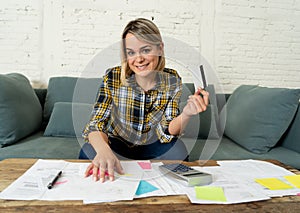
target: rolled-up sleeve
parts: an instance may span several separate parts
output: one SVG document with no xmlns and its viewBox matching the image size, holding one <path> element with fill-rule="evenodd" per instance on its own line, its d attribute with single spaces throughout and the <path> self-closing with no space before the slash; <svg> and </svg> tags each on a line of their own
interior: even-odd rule
<svg viewBox="0 0 300 213">
<path fill-rule="evenodd" d="M 180 80 L 177 85 L 172 89 L 175 90 L 170 93 L 174 94 L 170 97 L 170 100 L 169 100 L 163 116 L 162 115 L 162 119 L 158 125 L 157 132 L 157 133 L 160 137 L 161 144 L 162 143 L 167 143 L 171 141 L 174 137 L 178 137 L 177 136 L 171 135 L 168 130 L 170 122 L 176 117 L 180 114 L 179 105 L 180 98 L 182 93 L 182 84 Z"/>
<path fill-rule="evenodd" d="M 85 127 L 82 134 L 84 141 L 88 142 L 88 137 L 89 133 L 95 131 L 99 131 L 107 133 L 107 124 L 109 120 L 111 112 L 112 99 L 112 95 L 108 85 L 107 82 L 107 76 L 104 76 L 104 78 L 99 90 L 96 103 L 94 105 L 90 120 L 89 121 Z"/>
</svg>

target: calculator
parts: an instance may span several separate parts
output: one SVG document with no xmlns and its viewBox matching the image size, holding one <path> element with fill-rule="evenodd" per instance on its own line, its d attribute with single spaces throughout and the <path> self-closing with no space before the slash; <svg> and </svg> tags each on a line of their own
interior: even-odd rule
<svg viewBox="0 0 300 213">
<path fill-rule="evenodd" d="M 177 180 L 187 186 L 194 186 L 207 185 L 211 183 L 212 183 L 212 175 L 207 173 L 201 172 L 183 164 L 177 163 L 173 163 L 175 164 L 166 164 L 159 166 L 160 171 L 164 174 L 168 176 L 172 177 L 176 180 Z"/>
</svg>

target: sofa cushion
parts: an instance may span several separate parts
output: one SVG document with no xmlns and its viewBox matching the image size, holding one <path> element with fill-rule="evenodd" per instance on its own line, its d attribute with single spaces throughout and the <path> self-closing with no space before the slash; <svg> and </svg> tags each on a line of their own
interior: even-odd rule
<svg viewBox="0 0 300 213">
<path fill-rule="evenodd" d="M 50 119 L 44 133 L 44 136 L 68 137 L 81 137 L 82 132 L 90 117 L 92 111 L 93 105 L 91 104 L 80 103 L 60 102 L 56 102 L 53 109 Z"/>
<path fill-rule="evenodd" d="M 15 73 L 4 75 L 0 75 L 0 119 L 1 117 L 0 126 L 0 143 L 1 147 L 13 144 L 23 137 L 25 137 L 39 129 L 42 121 L 42 108 L 40 104 L 39 100 L 34 91 L 28 79 L 23 75 Z"/>
<path fill-rule="evenodd" d="M 283 141 L 282 146 L 286 148 L 290 149 L 299 153 L 300 153 L 300 106 L 299 104 L 298 109 L 292 123 L 291 123 L 290 127 L 287 132 L 285 138 L 284 136 Z"/>
<path fill-rule="evenodd" d="M 198 139 L 195 144 L 195 145 L 189 155 L 189 159 L 190 161 L 211 159 L 216 160 L 230 160 L 253 159 L 274 159 L 279 161 L 285 164 L 293 167 L 299 169 L 300 167 L 300 153 L 291 150 L 281 146 L 277 146 L 273 148 L 268 152 L 264 154 L 257 154 L 249 151 L 225 136 L 218 140 L 204 140 Z M 194 143 L 192 139 L 185 139 L 182 141 L 186 144 Z"/>
<path fill-rule="evenodd" d="M 78 159 L 79 154 L 81 146 L 84 142 L 79 138 L 73 138 L 51 137 L 43 137 L 43 131 L 39 131 L 31 135 L 22 139 L 17 143 L 12 146 L 8 146 L 0 149 L 0 160 L 8 158 L 26 158 L 47 159 Z"/>
<path fill-rule="evenodd" d="M 70 102 L 87 103 L 94 104 L 98 91 L 98 89 L 101 83 L 101 78 L 88 78 L 66 77 L 52 77 L 49 81 L 47 94 L 46 97 L 43 116 L 44 118 L 44 126 L 46 122 L 47 123 L 50 117 L 55 103 L 58 102 Z"/>
<path fill-rule="evenodd" d="M 300 89 L 272 88 L 262 87 L 251 85 L 242 85 L 235 90 L 228 100 L 227 107 L 227 117 L 225 129 L 225 134 L 235 142 L 252 152 L 260 154 L 268 152 L 273 147 L 274 147 L 286 130 L 294 117 L 299 101 Z"/>
</svg>

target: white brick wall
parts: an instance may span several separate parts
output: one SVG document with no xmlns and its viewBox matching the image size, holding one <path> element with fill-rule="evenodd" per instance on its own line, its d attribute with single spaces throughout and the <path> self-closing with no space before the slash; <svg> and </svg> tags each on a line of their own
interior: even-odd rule
<svg viewBox="0 0 300 213">
<path fill-rule="evenodd" d="M 11 1 L 1 1 L 0 6 L 0 73 L 19 72 L 23 73 L 31 79 L 36 80 L 40 80 L 41 73 L 39 68 L 41 51 L 40 50 L 40 38 L 41 20 L 39 0 L 24 1 L 22 0 L 15 0 Z"/>
<path fill-rule="evenodd" d="M 255 84 L 276 87 L 300 87 L 300 21 L 300 0 L 162 0 L 141 1 L 137 0 L 12 0 L 0 2 L 0 73 L 19 72 L 24 73 L 31 81 L 46 84 L 51 76 L 63 75 L 74 76 L 101 76 L 107 68 L 119 63 L 119 43 L 121 33 L 127 22 L 138 17 L 154 18 L 154 22 L 158 25 L 165 40 L 166 53 L 168 65 L 177 69 L 185 81 L 191 81 L 195 79 L 190 70 L 194 70 L 198 76 L 198 64 L 203 63 L 206 69 L 209 83 L 219 84 L 225 92 L 231 92 L 240 84 Z"/>
<path fill-rule="evenodd" d="M 270 0 L 241 0 L 239 1 L 227 0 L 216 2 L 216 20 L 215 31 L 216 35 L 215 52 L 215 66 L 225 91 L 231 91 L 241 84 L 255 84 L 274 87 L 300 87 L 300 44 L 300 1 Z"/>
</svg>

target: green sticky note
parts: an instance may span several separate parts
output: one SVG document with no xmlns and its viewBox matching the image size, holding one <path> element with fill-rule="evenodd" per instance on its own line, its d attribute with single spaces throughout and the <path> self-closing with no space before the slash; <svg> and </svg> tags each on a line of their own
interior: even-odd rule
<svg viewBox="0 0 300 213">
<path fill-rule="evenodd" d="M 283 177 L 289 181 L 287 182 L 289 182 L 298 188 L 300 188 L 300 175 L 292 175 L 290 176 L 285 176 Z"/>
<path fill-rule="evenodd" d="M 271 190 L 277 190 L 292 189 L 293 187 L 291 185 L 287 184 L 280 180 L 276 178 L 262 178 L 260 179 L 255 179 L 256 182 Z"/>
<path fill-rule="evenodd" d="M 226 202 L 226 198 L 222 187 L 210 186 L 197 186 L 195 187 L 196 197 L 197 199 L 204 200 L 219 201 Z"/>
</svg>

